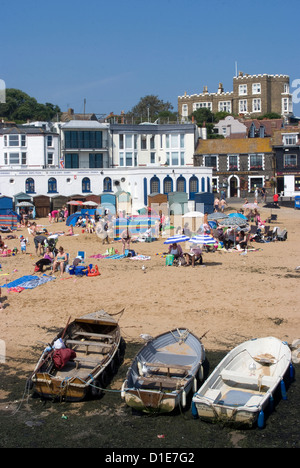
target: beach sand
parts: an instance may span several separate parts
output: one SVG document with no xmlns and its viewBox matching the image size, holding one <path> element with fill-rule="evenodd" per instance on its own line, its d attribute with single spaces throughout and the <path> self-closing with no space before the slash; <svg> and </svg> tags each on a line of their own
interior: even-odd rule
<svg viewBox="0 0 300 468">
<path fill-rule="evenodd" d="M 186 327 L 202 338 L 205 348 L 211 350 L 226 350 L 248 339 L 272 335 L 289 343 L 300 337 L 299 297 L 300 271 L 295 269 L 300 263 L 299 235 L 300 231 L 300 210 L 282 207 L 276 211 L 279 220 L 270 225 L 288 229 L 288 237 L 286 242 L 252 243 L 256 251 L 248 251 L 247 255 L 242 255 L 237 251 L 204 253 L 204 266 L 188 267 L 166 266 L 164 257 L 160 255 L 168 250 L 162 239 L 149 243 L 135 242 L 130 246 L 139 254 L 150 256 L 151 260 L 141 261 L 129 259 L 95 259 L 90 256 L 105 253 L 107 246 L 94 234 L 82 233 L 81 228 L 73 228 L 77 236 L 60 236 L 57 245 L 66 248 L 72 262 L 79 251 L 84 251 L 88 263 L 97 264 L 101 275 L 96 277 L 81 277 L 64 274 L 61 279 L 57 272 L 56 279 L 34 289 L 18 292 L 7 292 L 6 288 L 2 286 L 2 301 L 0 337 L 6 344 L 6 363 L 11 371 L 17 366 L 29 373 L 43 348 L 69 320 L 89 312 L 103 309 L 112 314 L 116 314 L 125 308 L 119 322 L 125 341 L 141 341 L 140 335 L 146 333 L 153 336 L 178 327 Z M 0 280 L 1 286 L 25 275 L 35 274 L 33 265 L 39 258 L 35 253 L 33 237 L 29 237 L 27 253 L 0 259 L 2 267 Z M 68 231 L 64 223 L 49 224 L 48 219 L 38 219 L 37 223 L 46 226 L 49 232 Z M 29 236 L 26 228 L 17 230 L 18 239 L 6 241 L 9 248 L 19 247 L 19 235 Z M 261 208 L 261 218 L 266 219 L 270 214 L 270 209 Z M 122 247 L 120 242 L 109 244 L 121 253 Z M 141 270 L 144 264 L 147 270 Z"/>
</svg>

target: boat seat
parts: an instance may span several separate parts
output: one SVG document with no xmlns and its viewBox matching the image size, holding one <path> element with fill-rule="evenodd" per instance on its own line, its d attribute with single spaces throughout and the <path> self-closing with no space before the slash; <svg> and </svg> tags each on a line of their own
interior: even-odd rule
<svg viewBox="0 0 300 468">
<path fill-rule="evenodd" d="M 87 332 L 79 331 L 74 333 L 74 336 L 82 336 L 94 338 L 107 339 L 109 340 L 114 338 L 113 337 L 112 335 L 101 334 L 88 332 Z"/>
<path fill-rule="evenodd" d="M 93 358 L 84 358 L 80 357 L 78 358 L 73 358 L 72 361 L 74 361 L 76 365 L 76 369 L 78 369 L 80 364 L 82 364 L 91 367 L 96 367 L 96 365 L 99 365 L 100 357 L 99 359 Z"/>
<path fill-rule="evenodd" d="M 255 407 L 259 406 L 262 400 L 262 396 L 260 395 L 253 395 L 247 402 L 245 405 L 245 406 L 250 407 L 254 406 Z"/>
<path fill-rule="evenodd" d="M 217 389 L 210 388 L 205 392 L 204 397 L 208 399 L 212 402 L 216 402 L 220 399 L 221 395 L 221 391 Z"/>
<path fill-rule="evenodd" d="M 255 385 L 259 387 L 264 386 L 269 387 L 273 385 L 275 381 L 273 377 L 269 376 L 253 375 L 248 375 L 231 370 L 223 369 L 220 374 L 223 381 L 230 381 L 236 384 Z"/>
<path fill-rule="evenodd" d="M 100 349 L 109 348 L 113 346 L 112 344 L 103 343 L 99 342 L 90 341 L 84 340 L 86 341 L 74 340 L 66 340 L 66 345 L 69 346 L 69 345 L 74 346 L 85 346 L 86 348 L 86 354 L 88 353 L 89 347 L 92 347 Z"/>
<path fill-rule="evenodd" d="M 148 368 L 153 370 L 151 372 L 155 371 L 159 372 L 163 372 L 167 373 L 167 376 L 171 376 L 169 375 L 175 373 L 174 371 L 183 375 L 186 375 L 191 370 L 191 366 L 189 365 L 171 364 L 167 364 L 158 362 L 150 363 L 146 362 L 145 364 Z M 169 371 L 172 370 L 173 372 Z"/>
</svg>

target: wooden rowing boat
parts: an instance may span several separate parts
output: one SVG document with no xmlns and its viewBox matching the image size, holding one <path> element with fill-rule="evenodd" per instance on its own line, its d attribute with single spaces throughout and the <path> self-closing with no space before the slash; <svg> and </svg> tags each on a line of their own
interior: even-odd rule
<svg viewBox="0 0 300 468">
<path fill-rule="evenodd" d="M 258 426 L 263 427 L 265 419 L 264 411 L 267 407 L 272 408 L 275 392 L 280 386 L 285 399 L 285 384 L 284 380 L 291 366 L 291 352 L 287 343 L 273 337 L 267 337 L 247 341 L 239 345 L 228 353 L 200 388 L 194 395 L 192 401 L 192 412 L 195 417 L 212 422 L 221 421 L 225 423 L 250 427 L 257 423 Z"/>
<path fill-rule="evenodd" d="M 118 323 L 115 319 L 104 311 L 100 310 L 83 316 L 74 320 L 62 331 L 55 337 L 50 346 L 45 349 L 41 356 L 31 377 L 36 392 L 41 396 L 47 398 L 57 398 L 69 401 L 79 401 L 84 399 L 89 392 L 94 396 L 100 395 L 102 390 L 108 383 L 110 375 L 115 373 L 123 353 L 123 344 Z M 70 359 L 61 369 L 57 364 L 57 343 L 63 343 L 63 350 L 72 350 Z"/>
<path fill-rule="evenodd" d="M 160 335 L 149 340 L 136 355 L 128 371 L 120 393 L 127 405 L 138 411 L 164 413 L 173 411 L 179 405 L 186 407 L 186 397 L 193 387 L 195 392 L 197 386 L 197 378 L 203 379 L 203 370 L 202 365 L 205 359 L 205 350 L 200 340 L 187 329 L 181 328 Z"/>
</svg>

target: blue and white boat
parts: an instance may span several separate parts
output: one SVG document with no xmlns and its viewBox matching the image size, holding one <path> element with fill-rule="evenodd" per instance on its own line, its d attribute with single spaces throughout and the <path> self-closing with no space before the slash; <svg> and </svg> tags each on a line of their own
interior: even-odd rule
<svg viewBox="0 0 300 468">
<path fill-rule="evenodd" d="M 281 386 L 282 398 L 286 400 L 286 391 L 284 378 L 288 372 L 293 372 L 291 361 L 291 351 L 287 343 L 273 337 L 267 337 L 247 341 L 239 345 L 228 353 L 192 398 L 192 412 L 194 417 L 213 422 L 220 421 L 240 425 L 252 426 L 257 423 L 259 427 L 264 427 L 265 417 L 264 412 L 268 405 L 274 405 L 274 394 L 277 388 Z"/>
</svg>

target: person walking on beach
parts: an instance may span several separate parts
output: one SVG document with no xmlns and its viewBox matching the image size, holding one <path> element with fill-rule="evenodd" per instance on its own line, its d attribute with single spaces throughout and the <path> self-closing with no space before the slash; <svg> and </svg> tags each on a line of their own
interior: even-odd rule
<svg viewBox="0 0 300 468">
<path fill-rule="evenodd" d="M 27 242 L 23 235 L 21 235 L 20 238 L 20 243 L 21 251 L 22 255 L 24 252 L 26 255 L 26 244 Z"/>
</svg>

